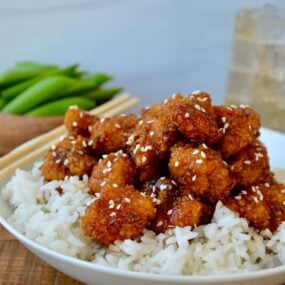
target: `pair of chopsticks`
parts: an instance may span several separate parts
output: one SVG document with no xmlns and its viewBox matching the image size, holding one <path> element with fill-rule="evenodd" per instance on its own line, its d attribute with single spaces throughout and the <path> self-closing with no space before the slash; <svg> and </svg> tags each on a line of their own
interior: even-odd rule
<svg viewBox="0 0 285 285">
<path fill-rule="evenodd" d="M 5 179 L 12 175 L 17 168 L 22 168 L 40 158 L 47 149 L 53 144 L 57 143 L 61 136 L 65 135 L 66 131 L 65 127 L 63 125 L 45 134 L 28 141 L 18 147 L 0 159 L 0 180 Z M 97 107 L 89 112 L 93 115 L 109 117 L 120 114 L 130 108 L 134 107 L 138 103 L 138 99 L 132 97 L 128 94 L 123 94 L 113 99 L 102 105 Z"/>
</svg>

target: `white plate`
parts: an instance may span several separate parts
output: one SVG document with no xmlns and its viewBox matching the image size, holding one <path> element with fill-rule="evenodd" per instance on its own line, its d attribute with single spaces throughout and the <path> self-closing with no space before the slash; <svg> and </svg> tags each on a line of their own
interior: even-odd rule
<svg viewBox="0 0 285 285">
<path fill-rule="evenodd" d="M 272 284 L 280 285 L 285 282 L 285 265 L 270 269 L 248 273 L 244 273 L 231 275 L 215 276 L 167 276 L 143 273 L 132 272 L 115 269 L 111 269 L 60 254 L 42 246 L 29 239 L 20 233 L 7 223 L 5 219 L 11 210 L 7 202 L 0 199 L 0 221 L 5 228 L 13 235 L 25 246 L 36 255 L 46 262 L 60 271 L 78 280 L 88 284 L 107 285 L 119 284 L 130 285 L 151 285 L 155 284 L 159 285 L 168 284 L 189 284 L 193 285 L 198 284 L 202 285 L 213 284 L 220 284 L 267 285 Z M 271 165 L 273 167 L 285 168 L 285 153 L 283 149 L 285 145 L 285 135 L 271 130 L 262 128 L 261 134 L 261 139 L 265 144 L 268 149 L 270 157 Z M 5 183 L 1 180 L 0 187 Z"/>
</svg>

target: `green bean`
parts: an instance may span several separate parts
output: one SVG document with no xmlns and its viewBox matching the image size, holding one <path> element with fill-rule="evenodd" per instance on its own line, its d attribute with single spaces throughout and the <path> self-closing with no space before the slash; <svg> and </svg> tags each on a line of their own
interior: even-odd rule
<svg viewBox="0 0 285 285">
<path fill-rule="evenodd" d="M 87 74 L 82 78 L 91 81 L 95 84 L 95 87 L 98 87 L 102 85 L 108 81 L 112 80 L 113 78 L 113 77 L 107 74 L 103 73 L 90 73 L 92 74 Z"/>
<path fill-rule="evenodd" d="M 103 103 L 109 100 L 115 96 L 117 94 L 122 91 L 122 88 L 114 87 L 113 88 L 103 89 L 99 89 L 84 93 L 81 95 L 83 96 L 90 99 L 95 100 L 98 105 Z"/>
<path fill-rule="evenodd" d="M 14 98 L 19 94 L 24 91 L 28 88 L 45 78 L 49 76 L 56 75 L 66 75 L 70 77 L 76 76 L 77 72 L 77 70 L 76 72 L 78 65 L 76 64 L 72 64 L 74 65 L 69 66 L 62 70 L 58 69 L 48 71 L 45 73 L 31 79 L 21 82 L 2 91 L 2 98 L 7 101 L 11 101 Z"/>
<path fill-rule="evenodd" d="M 40 81 L 26 90 L 15 98 L 4 107 L 2 111 L 15 114 L 22 114 L 41 104 L 54 99 L 58 99 L 62 94 L 71 88 L 71 86 L 76 85 L 75 80 L 61 75 L 54 76 L 48 77 Z"/>
<path fill-rule="evenodd" d="M 0 99 L 0 110 L 4 109 L 3 108 L 6 104 L 5 100 L 1 98 Z"/>
<path fill-rule="evenodd" d="M 26 113 L 25 112 L 26 115 L 37 116 L 46 116 L 57 115 L 61 115 L 65 114 L 68 109 L 70 105 L 76 105 L 80 108 L 85 110 L 89 110 L 95 107 L 96 103 L 93 101 L 89 99 L 81 97 L 68 97 L 51 102 L 37 108 Z"/>
<path fill-rule="evenodd" d="M 0 88 L 3 89 L 7 87 L 20 82 L 34 77 L 44 73 L 48 71 L 56 69 L 58 67 L 51 65 L 38 66 L 36 65 L 29 65 L 25 66 L 19 66 L 5 72 L 0 75 Z"/>
</svg>

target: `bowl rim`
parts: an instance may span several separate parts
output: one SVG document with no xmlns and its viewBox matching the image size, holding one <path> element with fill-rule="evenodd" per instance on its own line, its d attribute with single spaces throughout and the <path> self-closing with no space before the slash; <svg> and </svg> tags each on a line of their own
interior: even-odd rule
<svg viewBox="0 0 285 285">
<path fill-rule="evenodd" d="M 66 255 L 55 251 L 44 246 L 32 240 L 21 233 L 6 221 L 6 220 L 0 213 L 0 222 L 4 228 L 8 231 L 22 243 L 23 243 L 30 247 L 36 251 L 53 258 L 74 266 L 83 267 L 89 270 L 96 271 L 102 274 L 108 274 L 119 277 L 123 277 L 133 279 L 138 279 L 152 281 L 157 281 L 164 282 L 162 281 L 181 283 L 181 284 L 194 282 L 199 283 L 210 282 L 214 283 L 223 282 L 246 281 L 259 279 L 270 276 L 283 274 L 285 277 L 285 264 L 276 267 L 248 272 L 232 273 L 221 275 L 207 275 L 209 276 L 202 275 L 173 275 L 149 273 L 132 271 L 109 267 L 97 264 Z"/>
</svg>

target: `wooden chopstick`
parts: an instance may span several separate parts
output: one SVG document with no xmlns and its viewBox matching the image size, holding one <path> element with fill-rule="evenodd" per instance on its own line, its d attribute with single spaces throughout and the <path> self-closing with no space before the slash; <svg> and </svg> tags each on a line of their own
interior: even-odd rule
<svg viewBox="0 0 285 285">
<path fill-rule="evenodd" d="M 65 127 L 62 125 L 47 133 L 37 137 L 22 144 L 12 151 L 6 155 L 0 158 L 0 169 L 1 169 L 11 164 L 23 156 L 27 153 L 36 149 L 49 142 L 50 141 L 63 135 L 66 131 Z M 116 107 L 130 99 L 130 94 L 123 94 L 113 99 L 102 105 L 97 107 L 90 111 L 91 114 L 99 116 Z"/>
<path fill-rule="evenodd" d="M 57 143 L 59 138 L 59 136 L 57 136 L 57 137 L 50 140 L 51 141 L 46 142 L 37 148 L 32 151 L 27 153 L 27 151 L 24 156 L 22 151 L 21 150 L 22 156 L 17 158 L 19 159 L 9 164 L 3 169 L 0 172 L 0 180 L 5 179 L 12 175 L 15 171 L 18 168 L 22 168 L 35 161 L 40 158 L 47 149 L 53 144 Z M 138 99 L 136 98 L 130 98 L 130 99 L 115 107 L 114 108 L 104 112 L 104 113 L 100 115 L 103 115 L 107 117 L 112 116 L 119 114 L 128 109 L 134 106 L 138 103 Z M 31 142 L 32 146 L 34 144 L 33 139 Z M 26 144 L 29 148 L 30 148 L 30 145 Z"/>
</svg>

